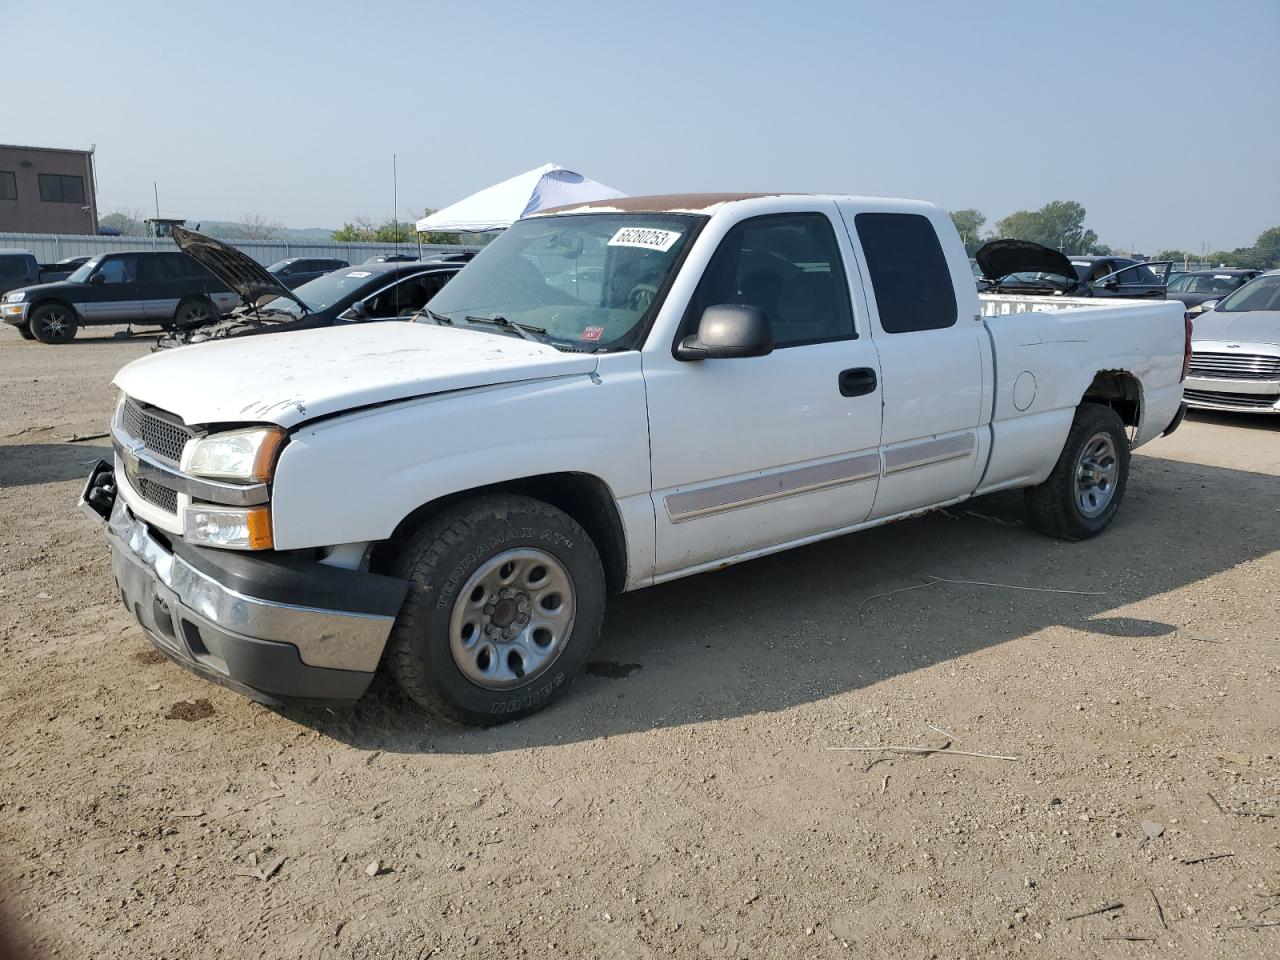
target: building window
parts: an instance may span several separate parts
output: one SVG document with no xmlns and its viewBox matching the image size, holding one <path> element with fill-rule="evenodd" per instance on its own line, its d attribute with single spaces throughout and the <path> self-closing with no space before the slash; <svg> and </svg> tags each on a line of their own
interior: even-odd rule
<svg viewBox="0 0 1280 960">
<path fill-rule="evenodd" d="M 83 178 L 78 176 L 51 174 L 39 174 L 39 188 L 42 201 L 84 204 L 85 198 Z"/>
<path fill-rule="evenodd" d="M 17 200 L 16 177 L 14 172 L 10 171 L 0 171 L 0 200 Z"/>
</svg>

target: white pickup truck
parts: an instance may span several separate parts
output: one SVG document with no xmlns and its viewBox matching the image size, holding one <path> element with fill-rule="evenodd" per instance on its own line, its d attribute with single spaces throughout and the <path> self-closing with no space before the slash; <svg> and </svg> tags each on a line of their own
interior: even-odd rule
<svg viewBox="0 0 1280 960">
<path fill-rule="evenodd" d="M 605 597 L 891 521 L 1003 488 L 1025 488 L 1030 518 L 1045 533 L 1075 541 L 1100 533 L 1111 521 L 1124 494 L 1131 449 L 1177 427 L 1190 338 L 1181 303 L 1105 301 L 1047 312 L 1027 298 L 979 298 L 963 248 L 946 212 L 922 202 L 816 195 L 688 195 L 621 199 L 524 218 L 486 248 L 411 322 L 308 331 L 179 348 L 130 363 L 115 377 L 121 393 L 112 424 L 115 464 L 98 464 L 83 500 L 103 521 L 122 598 L 160 650 L 193 671 L 266 701 L 348 702 L 360 697 L 383 662 L 409 696 L 435 716 L 481 725 L 523 716 L 556 700 L 585 662 L 601 631 Z"/>
</svg>

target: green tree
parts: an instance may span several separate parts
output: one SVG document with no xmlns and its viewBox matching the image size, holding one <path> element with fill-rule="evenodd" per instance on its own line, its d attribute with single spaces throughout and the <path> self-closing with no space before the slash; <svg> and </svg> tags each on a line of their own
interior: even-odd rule
<svg viewBox="0 0 1280 960">
<path fill-rule="evenodd" d="M 986 222 L 986 217 L 976 209 L 966 209 L 951 212 L 950 216 L 965 247 L 967 253 L 971 256 L 982 246 L 981 230 Z"/>
<path fill-rule="evenodd" d="M 118 230 L 121 236 L 143 236 L 145 232 L 143 220 L 139 211 L 125 211 L 121 210 L 108 213 L 99 218 L 99 226 Z"/>
<path fill-rule="evenodd" d="M 1084 225 L 1086 210 L 1080 203 L 1073 201 L 1054 201 L 1035 211 L 1019 210 L 996 222 L 997 237 L 1029 240 L 1071 255 L 1092 253 L 1100 247 L 1096 233 Z"/>
<path fill-rule="evenodd" d="M 1187 252 L 1175 249 L 1160 250 L 1152 259 L 1156 261 L 1170 260 L 1171 261 L 1184 261 L 1191 259 L 1191 255 Z"/>
<path fill-rule="evenodd" d="M 1273 227 L 1261 232 L 1252 248 L 1267 268 L 1274 267 L 1280 264 L 1280 227 Z"/>
</svg>

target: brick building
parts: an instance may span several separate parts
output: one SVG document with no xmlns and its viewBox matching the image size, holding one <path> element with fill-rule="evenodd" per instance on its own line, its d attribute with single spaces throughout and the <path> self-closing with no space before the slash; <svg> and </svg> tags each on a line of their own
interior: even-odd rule
<svg viewBox="0 0 1280 960">
<path fill-rule="evenodd" d="M 98 222 L 92 151 L 60 149 L 0 144 L 0 233 L 96 234 Z"/>
</svg>

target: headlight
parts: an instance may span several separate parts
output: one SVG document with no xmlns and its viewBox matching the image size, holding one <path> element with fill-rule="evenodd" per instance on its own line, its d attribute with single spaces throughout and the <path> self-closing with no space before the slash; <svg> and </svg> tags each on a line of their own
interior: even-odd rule
<svg viewBox="0 0 1280 960">
<path fill-rule="evenodd" d="M 18 303 L 25 299 L 25 291 L 19 290 L 5 294 L 4 302 L 9 303 Z"/>
<path fill-rule="evenodd" d="M 228 549 L 254 550 L 269 549 L 273 544 L 269 507 L 263 506 L 244 509 L 212 506 L 201 504 L 190 504 L 185 512 L 184 539 L 189 543 L 206 545 Z"/>
<path fill-rule="evenodd" d="M 255 427 L 210 435 L 187 445 L 181 466 L 183 472 L 206 478 L 251 482 L 265 482 L 271 479 L 277 454 L 285 439 L 285 432 L 277 427 Z"/>
</svg>

